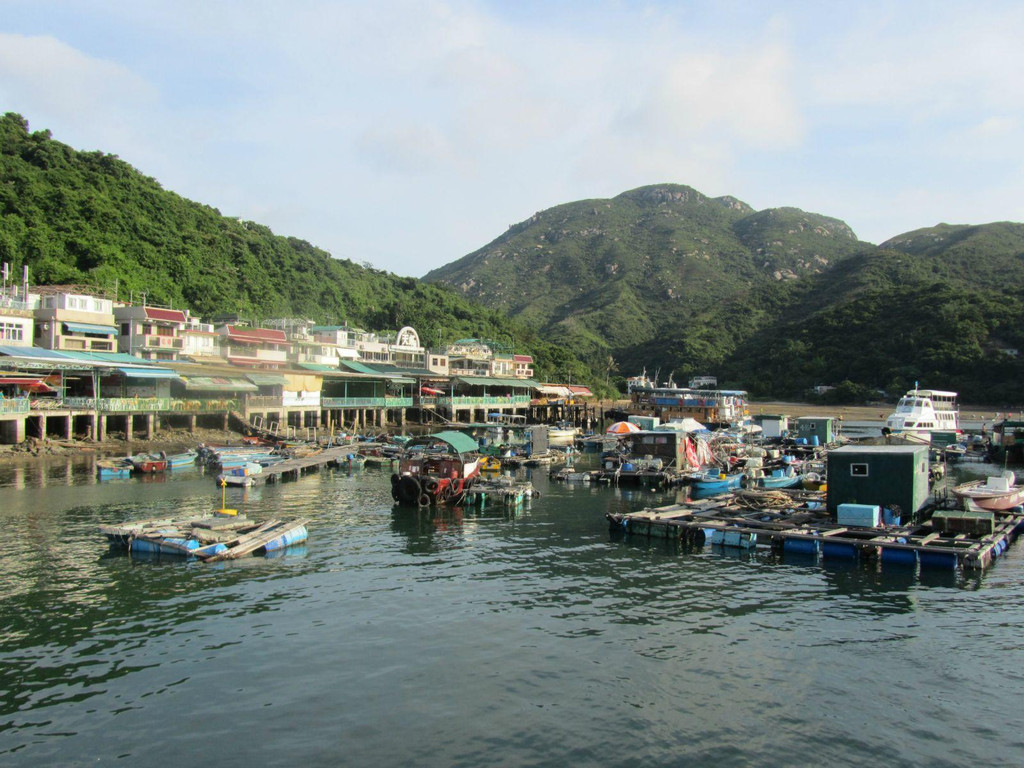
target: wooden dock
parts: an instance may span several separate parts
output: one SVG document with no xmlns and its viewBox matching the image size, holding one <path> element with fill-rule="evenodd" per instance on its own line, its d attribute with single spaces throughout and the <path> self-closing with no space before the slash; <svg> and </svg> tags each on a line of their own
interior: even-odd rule
<svg viewBox="0 0 1024 768">
<path fill-rule="evenodd" d="M 357 445 L 354 443 L 349 445 L 331 447 L 309 455 L 290 458 L 264 468 L 260 474 L 254 476 L 256 484 L 274 483 L 290 479 L 297 480 L 305 473 L 311 471 L 318 471 L 327 465 L 346 466 L 348 454 L 356 452 Z"/>
<path fill-rule="evenodd" d="M 746 548 L 767 544 L 784 552 L 828 559 L 877 559 L 884 563 L 919 564 L 923 567 L 983 569 L 991 565 L 1024 529 L 1024 514 L 997 513 L 991 532 L 980 534 L 944 532 L 931 520 L 918 524 L 881 526 L 876 528 L 840 526 L 827 515 L 823 501 L 813 500 L 807 492 L 791 494 L 787 504 L 778 503 L 786 492 L 774 491 L 764 499 L 774 499 L 773 503 L 757 507 L 755 492 L 742 492 L 719 498 L 646 509 L 637 514 L 607 514 L 611 530 L 637 536 L 665 538 L 696 544 L 710 543 Z"/>
</svg>

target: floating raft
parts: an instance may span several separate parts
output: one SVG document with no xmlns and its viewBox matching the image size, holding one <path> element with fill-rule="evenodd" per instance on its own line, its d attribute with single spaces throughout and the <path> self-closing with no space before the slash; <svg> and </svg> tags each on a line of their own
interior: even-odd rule
<svg viewBox="0 0 1024 768">
<path fill-rule="evenodd" d="M 115 525 L 100 526 L 100 532 L 114 546 L 126 547 L 131 553 L 139 553 L 186 556 L 212 562 L 237 558 L 248 555 L 270 553 L 304 541 L 308 538 L 307 520 L 272 520 L 265 522 L 250 521 L 243 515 L 223 515 L 212 513 L 189 518 L 158 518 Z"/>
<path fill-rule="evenodd" d="M 517 481 L 509 477 L 499 477 L 491 479 L 478 479 L 465 494 L 464 505 L 483 508 L 491 505 L 498 504 L 507 509 L 518 510 L 530 505 L 532 498 L 538 494 L 530 482 Z"/>
<path fill-rule="evenodd" d="M 726 497 L 646 509 L 637 514 L 607 514 L 611 530 L 631 535 L 665 538 L 701 544 L 709 540 L 713 543 L 750 549 L 762 542 L 788 553 L 833 559 L 878 559 L 885 563 L 919 564 L 923 567 L 982 569 L 988 567 L 1024 529 L 1024 513 L 994 513 L 987 524 L 978 526 L 976 520 L 963 520 L 964 513 L 937 513 L 929 520 L 920 524 L 871 527 L 841 526 L 827 515 L 822 496 L 814 500 L 812 492 L 738 491 Z"/>
</svg>

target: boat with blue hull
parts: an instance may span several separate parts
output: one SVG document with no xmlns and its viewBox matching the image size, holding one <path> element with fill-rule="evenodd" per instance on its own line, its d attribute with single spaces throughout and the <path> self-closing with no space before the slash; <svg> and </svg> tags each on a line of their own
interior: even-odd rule
<svg viewBox="0 0 1024 768">
<path fill-rule="evenodd" d="M 688 483 L 692 486 L 694 492 L 704 495 L 712 495 L 729 491 L 740 487 L 744 474 L 739 472 L 729 474 L 723 473 L 716 469 L 708 469 L 703 471 L 691 474 L 688 479 Z"/>
</svg>

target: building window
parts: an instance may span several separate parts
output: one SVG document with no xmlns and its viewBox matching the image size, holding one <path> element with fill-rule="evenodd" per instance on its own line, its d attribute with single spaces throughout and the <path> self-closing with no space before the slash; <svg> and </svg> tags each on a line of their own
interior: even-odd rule
<svg viewBox="0 0 1024 768">
<path fill-rule="evenodd" d="M 868 463 L 854 463 L 850 465 L 850 473 L 852 477 L 865 477 L 869 476 Z"/>
</svg>

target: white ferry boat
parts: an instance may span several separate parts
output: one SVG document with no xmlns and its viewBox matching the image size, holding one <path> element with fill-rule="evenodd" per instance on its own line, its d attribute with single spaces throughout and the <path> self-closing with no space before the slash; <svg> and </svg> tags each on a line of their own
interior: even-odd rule
<svg viewBox="0 0 1024 768">
<path fill-rule="evenodd" d="M 959 432 L 959 412 L 957 402 L 957 392 L 919 389 L 915 387 L 900 399 L 894 412 L 887 417 L 885 432 L 918 439 L 924 442 L 931 442 L 933 432 Z"/>
</svg>

